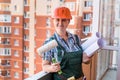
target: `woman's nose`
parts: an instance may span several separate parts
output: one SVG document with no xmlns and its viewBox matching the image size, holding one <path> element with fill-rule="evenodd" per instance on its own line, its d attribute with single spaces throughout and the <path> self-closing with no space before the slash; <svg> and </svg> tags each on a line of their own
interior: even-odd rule
<svg viewBox="0 0 120 80">
<path fill-rule="evenodd" d="M 59 20 L 59 24 L 62 24 L 62 20 Z"/>
</svg>

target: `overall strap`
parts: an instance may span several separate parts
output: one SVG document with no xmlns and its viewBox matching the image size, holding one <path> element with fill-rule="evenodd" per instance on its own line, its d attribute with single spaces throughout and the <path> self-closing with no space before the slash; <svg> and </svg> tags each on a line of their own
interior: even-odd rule
<svg viewBox="0 0 120 80">
<path fill-rule="evenodd" d="M 80 41 L 77 35 L 74 35 L 75 41 L 74 39 L 75 42 L 82 51 L 83 51 L 83 50 L 80 44 Z"/>
<path fill-rule="evenodd" d="M 58 45 L 58 46 L 54 48 L 55 52 L 53 52 L 52 57 L 54 57 L 57 61 L 61 62 L 62 58 L 63 57 L 65 52 L 64 49 L 60 44 L 55 35 L 55 33 L 51 38 L 50 36 L 50 40 L 56 40 Z"/>
</svg>

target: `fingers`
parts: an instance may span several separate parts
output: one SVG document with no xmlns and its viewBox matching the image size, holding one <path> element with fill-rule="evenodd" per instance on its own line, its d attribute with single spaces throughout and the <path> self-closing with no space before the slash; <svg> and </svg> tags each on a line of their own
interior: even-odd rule
<svg viewBox="0 0 120 80">
<path fill-rule="evenodd" d="M 57 72 L 60 71 L 61 68 L 60 65 L 61 64 L 55 63 L 50 66 L 52 66 L 52 70 L 53 72 Z"/>
</svg>

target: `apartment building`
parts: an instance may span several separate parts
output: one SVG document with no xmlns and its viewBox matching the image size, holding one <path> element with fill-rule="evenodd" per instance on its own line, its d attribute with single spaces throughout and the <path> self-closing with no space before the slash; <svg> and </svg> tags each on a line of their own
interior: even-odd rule
<svg viewBox="0 0 120 80">
<path fill-rule="evenodd" d="M 91 31 L 92 25 L 91 27 L 92 19 L 92 0 L 0 0 L 0 80 L 22 80 L 42 70 L 41 65 L 41 58 L 36 51 L 36 49 L 42 45 L 45 39 L 51 37 L 54 31 L 54 29 L 53 24 L 51 19 L 50 16 L 55 7 L 62 6 L 66 6 L 71 9 L 70 10 L 72 15 L 72 20 L 70 23 L 68 30 L 69 31 L 72 33 L 79 35 L 82 39 L 91 35 Z"/>
<path fill-rule="evenodd" d="M 105 39 L 106 41 L 106 43 L 103 48 L 95 52 L 96 53 L 92 59 L 91 63 L 87 67 L 87 69 L 85 65 L 84 64 L 83 69 L 85 74 L 87 78 L 87 80 L 119 80 L 120 78 L 120 46 L 120 14 L 120 0 L 93 0 L 93 14 L 92 27 L 92 31 L 94 32 L 99 31 L 101 33 L 101 37 Z M 41 71 L 33 76 L 30 77 L 24 80 L 30 80 L 34 78 L 34 79 L 45 80 L 47 79 L 52 80 L 50 77 L 52 75 L 48 75 L 48 74 Z M 46 74 L 42 76 L 38 76 L 42 74 Z"/>
</svg>

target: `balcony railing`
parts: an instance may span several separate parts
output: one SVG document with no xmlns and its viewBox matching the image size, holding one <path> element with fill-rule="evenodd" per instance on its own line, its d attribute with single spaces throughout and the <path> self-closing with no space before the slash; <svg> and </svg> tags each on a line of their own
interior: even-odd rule
<svg viewBox="0 0 120 80">
<path fill-rule="evenodd" d="M 45 71 L 42 71 L 28 78 L 24 79 L 25 80 L 54 80 L 52 78 L 52 74 L 44 72 Z"/>
</svg>

